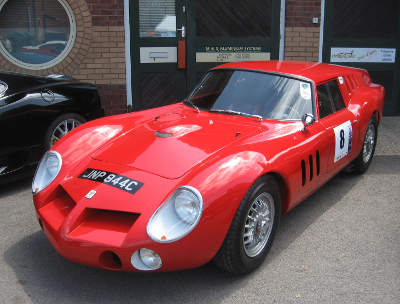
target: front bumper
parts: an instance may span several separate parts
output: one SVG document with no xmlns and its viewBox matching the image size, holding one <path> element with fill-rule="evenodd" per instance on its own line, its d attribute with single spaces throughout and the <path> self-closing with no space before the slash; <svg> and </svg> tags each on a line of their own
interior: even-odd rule
<svg viewBox="0 0 400 304">
<path fill-rule="evenodd" d="M 219 247 L 204 235 L 214 235 L 213 227 L 199 223 L 191 233 L 182 239 L 172 243 L 159 243 L 153 240 L 147 235 L 146 227 L 150 218 L 158 207 L 168 196 L 171 189 L 175 189 L 179 180 L 169 180 L 139 171 L 123 174 L 145 183 L 142 189 L 133 195 L 129 193 L 102 183 L 67 176 L 61 181 L 55 182 L 34 196 L 34 202 L 39 223 L 51 244 L 64 257 L 75 262 L 90 266 L 114 270 L 138 272 L 143 270 L 134 267 L 131 261 L 133 254 L 140 249 L 145 248 L 154 251 L 161 257 L 162 265 L 157 271 L 172 271 L 193 268 L 206 264 L 212 259 Z M 118 168 L 127 168 L 110 163 L 112 167 L 102 169 L 122 173 Z M 78 176 L 82 170 L 75 172 L 70 172 L 71 176 Z M 87 195 L 92 191 L 97 193 L 92 197 Z M 153 187 L 149 185 L 157 185 L 156 194 Z M 95 166 L 96 161 L 92 161 L 91 166 Z"/>
</svg>

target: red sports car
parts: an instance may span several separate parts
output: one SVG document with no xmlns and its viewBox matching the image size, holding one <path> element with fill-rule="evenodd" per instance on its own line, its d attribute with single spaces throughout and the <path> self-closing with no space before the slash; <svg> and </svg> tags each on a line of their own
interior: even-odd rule
<svg viewBox="0 0 400 304">
<path fill-rule="evenodd" d="M 298 204 L 345 168 L 360 174 L 367 170 L 373 158 L 385 92 L 383 87 L 372 82 L 368 73 L 364 70 L 319 63 L 268 61 L 229 63 L 215 68 L 208 72 L 193 93 L 181 103 L 144 111 L 95 120 L 73 130 L 56 143 L 42 158 L 32 185 L 37 218 L 51 244 L 64 257 L 76 262 L 97 267 L 126 271 L 170 271 L 198 267 L 212 260 L 223 269 L 236 274 L 248 273 L 260 266 L 271 248 L 280 217 Z"/>
</svg>

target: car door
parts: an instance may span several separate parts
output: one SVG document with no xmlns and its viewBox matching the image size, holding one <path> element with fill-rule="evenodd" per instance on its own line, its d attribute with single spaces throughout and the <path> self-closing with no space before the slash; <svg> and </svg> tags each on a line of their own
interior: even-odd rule
<svg viewBox="0 0 400 304">
<path fill-rule="evenodd" d="M 334 170 L 335 172 L 340 170 L 350 163 L 353 158 L 355 152 L 352 148 L 352 144 L 353 136 L 358 132 L 356 116 L 346 108 L 343 96 L 340 89 L 341 77 L 340 77 L 317 85 L 317 101 L 318 113 L 321 124 L 325 127 L 327 132 L 329 149 L 327 167 L 327 172 Z"/>
</svg>

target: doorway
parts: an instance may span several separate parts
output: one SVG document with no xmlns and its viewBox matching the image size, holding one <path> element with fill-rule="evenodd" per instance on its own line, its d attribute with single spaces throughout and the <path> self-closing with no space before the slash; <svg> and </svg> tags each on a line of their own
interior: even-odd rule
<svg viewBox="0 0 400 304">
<path fill-rule="evenodd" d="M 400 90 L 398 84 L 400 80 L 400 62 L 399 58 L 400 42 L 400 8 L 399 1 L 386 1 L 383 5 L 380 1 L 370 0 L 349 1 L 345 0 L 325 0 L 325 13 L 324 36 L 322 58 L 323 62 L 338 64 L 361 68 L 368 70 L 373 82 L 385 86 L 386 94 L 383 115 L 400 115 Z"/>
<path fill-rule="evenodd" d="M 211 68 L 226 62 L 250 60 L 267 60 L 279 58 L 279 48 L 280 0 L 251 0 L 245 1 L 229 0 L 137 0 L 130 2 L 131 64 L 132 111 L 142 110 L 175 103 L 183 100 L 205 73 Z"/>
</svg>

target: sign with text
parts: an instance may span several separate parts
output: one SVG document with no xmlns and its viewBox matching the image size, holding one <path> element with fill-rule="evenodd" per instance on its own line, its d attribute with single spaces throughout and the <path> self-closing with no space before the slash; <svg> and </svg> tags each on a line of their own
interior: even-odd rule
<svg viewBox="0 0 400 304">
<path fill-rule="evenodd" d="M 197 47 L 196 52 L 196 62 L 232 62 L 241 61 L 266 60 L 270 60 L 270 49 L 268 48 L 256 46 L 251 47 L 247 46 L 241 46 L 237 47 L 229 46 L 225 47 L 217 46 L 209 47 Z"/>
<path fill-rule="evenodd" d="M 396 49 L 394 48 L 387 49 L 379 48 L 351 48 L 331 47 L 331 53 L 330 62 L 355 62 L 386 63 L 395 63 Z"/>
</svg>

